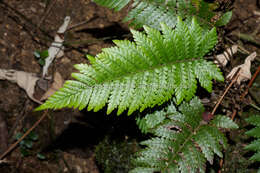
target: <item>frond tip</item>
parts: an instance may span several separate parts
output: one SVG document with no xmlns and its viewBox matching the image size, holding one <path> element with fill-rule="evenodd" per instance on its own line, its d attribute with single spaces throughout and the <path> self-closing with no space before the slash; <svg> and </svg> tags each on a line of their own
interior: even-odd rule
<svg viewBox="0 0 260 173">
<path fill-rule="evenodd" d="M 190 173 L 205 172 L 205 164 L 207 159 L 212 165 L 214 153 L 223 158 L 222 149 L 227 147 L 227 139 L 218 128 L 229 128 L 233 129 L 238 127 L 231 119 L 225 116 L 218 115 L 208 124 L 202 120 L 202 115 L 204 109 L 198 98 L 194 98 L 188 103 L 181 104 L 178 111 L 173 104 L 168 105 L 165 109 L 147 115 L 143 118 L 139 118 L 137 122 L 142 131 L 152 133 L 155 137 L 152 138 L 141 143 L 147 147 L 138 153 L 135 162 L 138 167 L 129 172 L 132 173 L 138 173 L 142 172 L 149 173 L 159 172 Z"/>
<path fill-rule="evenodd" d="M 116 11 L 118 11 L 125 7 L 131 0 L 92 0 L 96 3 L 102 6 L 104 6 L 108 8 L 113 9 Z"/>
<path fill-rule="evenodd" d="M 257 126 L 256 127 L 246 132 L 246 135 L 257 138 L 255 140 L 245 147 L 245 149 L 250 150 L 255 152 L 255 153 L 250 159 L 250 160 L 260 162 L 260 115 L 253 115 L 255 116 L 251 116 L 245 120 L 247 121 L 247 122 L 255 126 Z M 260 168 L 259 167 L 258 172 L 260 172 Z"/>
<path fill-rule="evenodd" d="M 162 33 L 155 29 L 145 26 L 145 33 L 133 30 L 131 31 L 135 42 L 131 42 L 126 40 L 115 40 L 116 47 L 106 48 L 99 54 L 95 57 L 88 57 L 92 65 L 82 64 L 74 65 L 81 72 L 71 74 L 77 81 L 67 80 L 65 85 L 36 110 L 49 109 L 47 108 L 57 109 L 65 107 L 72 107 L 82 109 L 88 106 L 88 110 L 98 111 L 108 103 L 107 114 L 111 113 L 114 109 L 118 108 L 118 114 L 121 114 L 124 110 L 128 109 L 128 114 L 132 114 L 136 109 L 141 111 L 148 107 L 159 105 L 170 99 L 174 95 L 176 96 L 177 104 L 180 104 L 184 99 L 188 101 L 194 96 L 197 86 L 197 81 L 208 91 L 212 91 L 212 79 L 222 81 L 223 77 L 219 69 L 214 64 L 203 59 L 203 56 L 213 48 L 217 41 L 216 29 L 214 28 L 207 32 L 202 30 L 194 18 L 192 25 L 186 25 L 179 17 L 177 26 L 174 30 L 163 24 L 161 25 Z"/>
</svg>

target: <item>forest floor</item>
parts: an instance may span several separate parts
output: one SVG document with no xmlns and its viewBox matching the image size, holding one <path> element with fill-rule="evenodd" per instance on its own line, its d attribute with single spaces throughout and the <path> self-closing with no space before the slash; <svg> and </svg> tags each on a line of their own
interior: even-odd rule
<svg viewBox="0 0 260 173">
<path fill-rule="evenodd" d="M 71 79 L 70 73 L 75 72 L 73 64 L 88 63 L 85 54 L 97 55 L 103 48 L 113 46 L 112 39 L 123 39 L 131 37 L 129 33 L 128 24 L 121 21 L 127 13 L 127 8 L 120 12 L 115 12 L 97 5 L 89 0 L 23 0 L 0 0 L 0 69 L 12 69 L 34 73 L 41 75 L 42 67 L 34 55 L 34 51 L 43 51 L 48 49 L 58 29 L 64 21 L 65 16 L 71 16 L 71 23 L 65 35 L 65 53 L 63 57 L 56 59 L 50 70 L 50 74 L 58 72 L 63 80 Z M 124 140 L 129 140 L 129 136 L 140 136 L 132 132 L 136 128 L 134 120 L 128 117 L 123 118 L 104 116 L 104 112 L 97 113 L 67 109 L 56 111 L 49 111 L 47 116 L 34 131 L 38 139 L 32 142 L 33 146 L 21 150 L 21 145 L 15 148 L 5 159 L 5 163 L 0 163 L 0 173 L 55 173 L 59 172 L 78 173 L 97 173 L 102 172 L 95 158 L 95 146 L 108 135 L 119 135 Z M 251 68 L 252 75 L 256 71 L 260 63 L 260 7 L 256 0 L 236 0 L 233 6 L 233 14 L 231 22 L 221 30 L 223 36 L 216 53 L 220 53 L 226 48 L 239 43 L 241 52 L 233 56 L 227 67 L 221 69 L 225 77 L 233 67 L 243 63 L 247 55 L 255 51 L 258 55 Z M 32 126 L 44 112 L 32 112 L 38 105 L 27 96 L 26 92 L 13 83 L 2 80 L 0 84 L 0 156 L 15 140 L 15 136 Z M 258 75 L 245 100 L 241 101 L 240 96 L 245 90 L 247 83 L 232 87 L 224 99 L 219 109 L 228 115 L 237 114 L 236 122 L 243 124 L 242 116 L 253 108 L 252 105 L 260 105 L 260 76 Z M 224 163 L 222 167 L 226 168 L 223 172 L 231 172 L 244 169 L 243 160 L 249 156 L 241 154 L 243 137 L 236 137 L 244 131 L 243 130 L 228 134 L 232 142 L 233 151 L 226 151 Z M 211 101 L 211 96 L 221 96 L 228 85 L 228 81 L 214 85 L 214 92 L 205 96 Z M 241 37 L 239 33 L 253 36 L 254 42 Z M 212 109 L 215 103 L 211 102 L 207 105 L 207 109 Z M 249 170 L 253 172 L 254 165 Z M 1 129 L 1 125 L 8 127 Z"/>
</svg>

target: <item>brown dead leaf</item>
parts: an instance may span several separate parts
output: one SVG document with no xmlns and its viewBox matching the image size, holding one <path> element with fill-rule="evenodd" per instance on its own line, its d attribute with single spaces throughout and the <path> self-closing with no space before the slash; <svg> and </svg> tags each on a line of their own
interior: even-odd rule
<svg viewBox="0 0 260 173">
<path fill-rule="evenodd" d="M 240 85 L 241 82 L 246 81 L 250 79 L 251 79 L 251 74 L 250 70 L 251 66 L 251 60 L 252 62 L 255 58 L 257 54 L 255 53 L 257 52 L 254 52 L 248 56 L 245 60 L 245 63 L 236 67 L 235 66 L 227 76 L 227 79 L 231 80 L 236 73 L 238 69 L 239 70 L 240 68 L 240 71 L 238 75 L 239 75 L 236 82 Z"/>
<path fill-rule="evenodd" d="M 33 97 L 34 91 L 35 91 L 35 87 L 36 83 L 39 79 L 34 73 L 30 73 L 22 71 L 18 71 L 11 69 L 8 70 L 4 69 L 0 69 L 0 80 L 7 80 L 14 83 L 18 84 L 19 87 L 25 90 L 29 98 L 34 101 L 40 104 L 42 104 L 42 102 Z"/>
<path fill-rule="evenodd" d="M 41 98 L 40 100 L 43 101 L 45 100 L 52 95 L 59 89 L 63 86 L 64 81 L 61 75 L 59 74 L 61 73 L 55 72 L 54 77 L 53 84 L 52 82 L 51 86 Z"/>
<path fill-rule="evenodd" d="M 231 56 L 236 53 L 237 53 L 238 47 L 237 45 L 234 45 L 230 48 L 226 49 L 223 53 L 216 56 L 216 60 L 213 62 L 221 66 L 225 67 L 227 64 L 229 60 L 230 62 L 230 56 Z"/>
<path fill-rule="evenodd" d="M 64 41 L 63 35 L 67 29 L 68 25 L 69 27 L 70 19 L 71 19 L 70 16 L 66 16 L 64 20 L 64 23 L 62 24 L 57 32 L 57 33 L 54 38 L 54 41 L 51 45 L 48 50 L 48 56 L 45 60 L 45 64 L 43 68 L 43 77 L 45 77 L 47 75 L 49 66 L 50 66 L 53 61 L 56 57 L 62 57 L 64 54 L 63 48 L 64 49 L 63 43 Z"/>
</svg>

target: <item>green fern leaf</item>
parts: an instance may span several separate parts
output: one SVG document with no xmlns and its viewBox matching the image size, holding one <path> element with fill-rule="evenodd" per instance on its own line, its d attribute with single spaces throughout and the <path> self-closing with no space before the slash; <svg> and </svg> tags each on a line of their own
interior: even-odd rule
<svg viewBox="0 0 260 173">
<path fill-rule="evenodd" d="M 164 114 L 160 111 L 157 111 L 152 114 L 151 114 L 144 119 L 142 119 L 139 117 L 136 118 L 136 121 L 140 129 L 141 129 L 142 133 L 147 133 L 148 129 L 153 128 L 158 124 L 162 122 L 165 118 Z"/>
<path fill-rule="evenodd" d="M 260 151 L 260 139 L 256 140 L 251 143 L 244 148 L 246 149 L 256 151 Z"/>
<path fill-rule="evenodd" d="M 131 21 L 131 25 L 136 28 L 140 28 L 146 25 L 150 27 L 155 28 L 160 30 L 160 23 L 164 23 L 172 28 L 176 27 L 178 15 L 185 19 L 186 22 L 189 23 L 192 21 L 192 17 L 196 16 L 196 17 L 201 25 L 206 28 L 210 28 L 215 25 L 212 21 L 212 19 L 216 14 L 210 6 L 210 4 L 202 0 L 199 0 L 195 2 L 192 0 L 180 0 L 176 1 L 176 0 L 172 1 L 166 0 L 134 0 L 132 7 L 130 11 L 123 21 Z M 117 11 L 121 9 L 131 2 L 129 0 L 92 0 L 102 6 L 108 7 Z M 216 26 L 222 26 L 227 23 L 230 18 L 230 13 L 225 13 L 218 22 Z"/>
<path fill-rule="evenodd" d="M 104 6 L 111 9 L 115 9 L 115 11 L 118 11 L 125 7 L 131 0 L 92 0 L 99 5 Z"/>
<path fill-rule="evenodd" d="M 188 103 L 181 104 L 178 112 L 176 109 L 173 104 L 172 104 L 160 111 L 155 112 L 156 115 L 150 114 L 147 115 L 139 121 L 143 121 L 147 123 L 146 130 L 156 136 L 146 141 L 141 142 L 141 144 L 147 146 L 147 147 L 139 152 L 135 161 L 138 167 L 129 173 L 133 173 L 138 172 L 138 170 L 147 170 L 151 173 L 155 172 L 154 170 L 161 172 L 180 172 L 184 173 L 188 172 L 192 173 L 205 172 L 205 166 L 206 160 L 212 164 L 215 153 L 220 157 L 223 157 L 222 148 L 227 148 L 227 141 L 223 133 L 217 128 L 229 128 L 234 129 L 238 127 L 231 119 L 225 116 L 217 115 L 211 122 L 207 124 L 202 120 L 202 114 L 204 109 L 198 98 L 194 98 Z M 160 122 L 154 123 L 150 126 L 151 119 L 155 118 L 154 122 L 157 118 L 160 114 Z"/>
<path fill-rule="evenodd" d="M 221 128 L 228 128 L 233 129 L 238 128 L 237 124 L 236 124 L 229 118 L 225 116 L 216 115 L 214 119 L 214 120 L 211 121 L 211 124 L 214 124 L 216 127 Z"/>
<path fill-rule="evenodd" d="M 232 15 L 232 11 L 228 11 L 230 12 L 226 12 L 225 15 L 224 13 L 222 17 L 221 15 L 221 18 L 217 21 L 215 25 L 219 27 L 219 26 L 223 26 L 227 24 L 231 19 Z"/>
<path fill-rule="evenodd" d="M 260 116 L 258 115 L 253 115 L 255 116 L 251 116 L 245 120 L 247 121 L 247 122 L 255 126 L 257 126 L 250 130 L 245 133 L 246 135 L 251 136 L 256 138 L 258 139 L 256 139 L 244 148 L 247 150 L 255 151 L 256 152 L 250 159 L 250 160 L 255 161 L 260 161 Z M 260 169 L 257 170 L 260 171 Z"/>
<path fill-rule="evenodd" d="M 74 65 L 81 72 L 71 74 L 78 81 L 67 80 L 65 85 L 36 110 L 40 110 L 49 108 L 58 109 L 64 107 L 72 107 L 82 109 L 88 106 L 88 110 L 98 111 L 108 104 L 107 113 L 111 113 L 114 109 L 118 108 L 118 114 L 121 114 L 124 110 L 128 109 L 128 115 L 137 110 L 141 111 L 148 107 L 159 105 L 170 99 L 174 94 L 179 105 L 184 99 L 188 101 L 194 96 L 197 86 L 197 78 L 202 87 L 210 91 L 212 90 L 212 79 L 223 81 L 222 75 L 218 68 L 214 64 L 203 59 L 203 56 L 213 48 L 217 41 L 216 29 L 214 28 L 208 32 L 201 32 L 201 29 L 194 19 L 190 26 L 186 25 L 180 18 L 177 27 L 174 31 L 162 23 L 163 35 L 157 30 L 148 27 L 144 27 L 147 34 L 133 30 L 132 31 L 135 42 L 114 40 L 117 47 L 107 48 L 103 49 L 103 52 L 94 57 L 88 56 L 89 60 L 92 65 L 82 64 Z M 198 36 L 201 40 L 196 40 Z"/>
</svg>

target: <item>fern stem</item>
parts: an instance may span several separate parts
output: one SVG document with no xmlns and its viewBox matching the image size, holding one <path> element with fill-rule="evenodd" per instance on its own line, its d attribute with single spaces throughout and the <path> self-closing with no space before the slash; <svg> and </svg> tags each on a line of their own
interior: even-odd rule
<svg viewBox="0 0 260 173">
<path fill-rule="evenodd" d="M 171 161 L 169 162 L 173 162 L 178 155 L 178 153 L 182 151 L 182 150 L 185 146 L 188 141 L 190 141 L 193 135 L 196 134 L 196 133 L 200 128 L 202 125 L 201 123 L 199 126 L 194 129 L 193 133 L 190 134 L 186 139 L 183 144 L 184 145 L 180 145 L 182 146 L 178 149 L 179 150 L 174 153 L 176 153 L 174 157 L 170 158 Z M 166 167 L 162 170 L 167 170 L 167 167 Z"/>
</svg>

